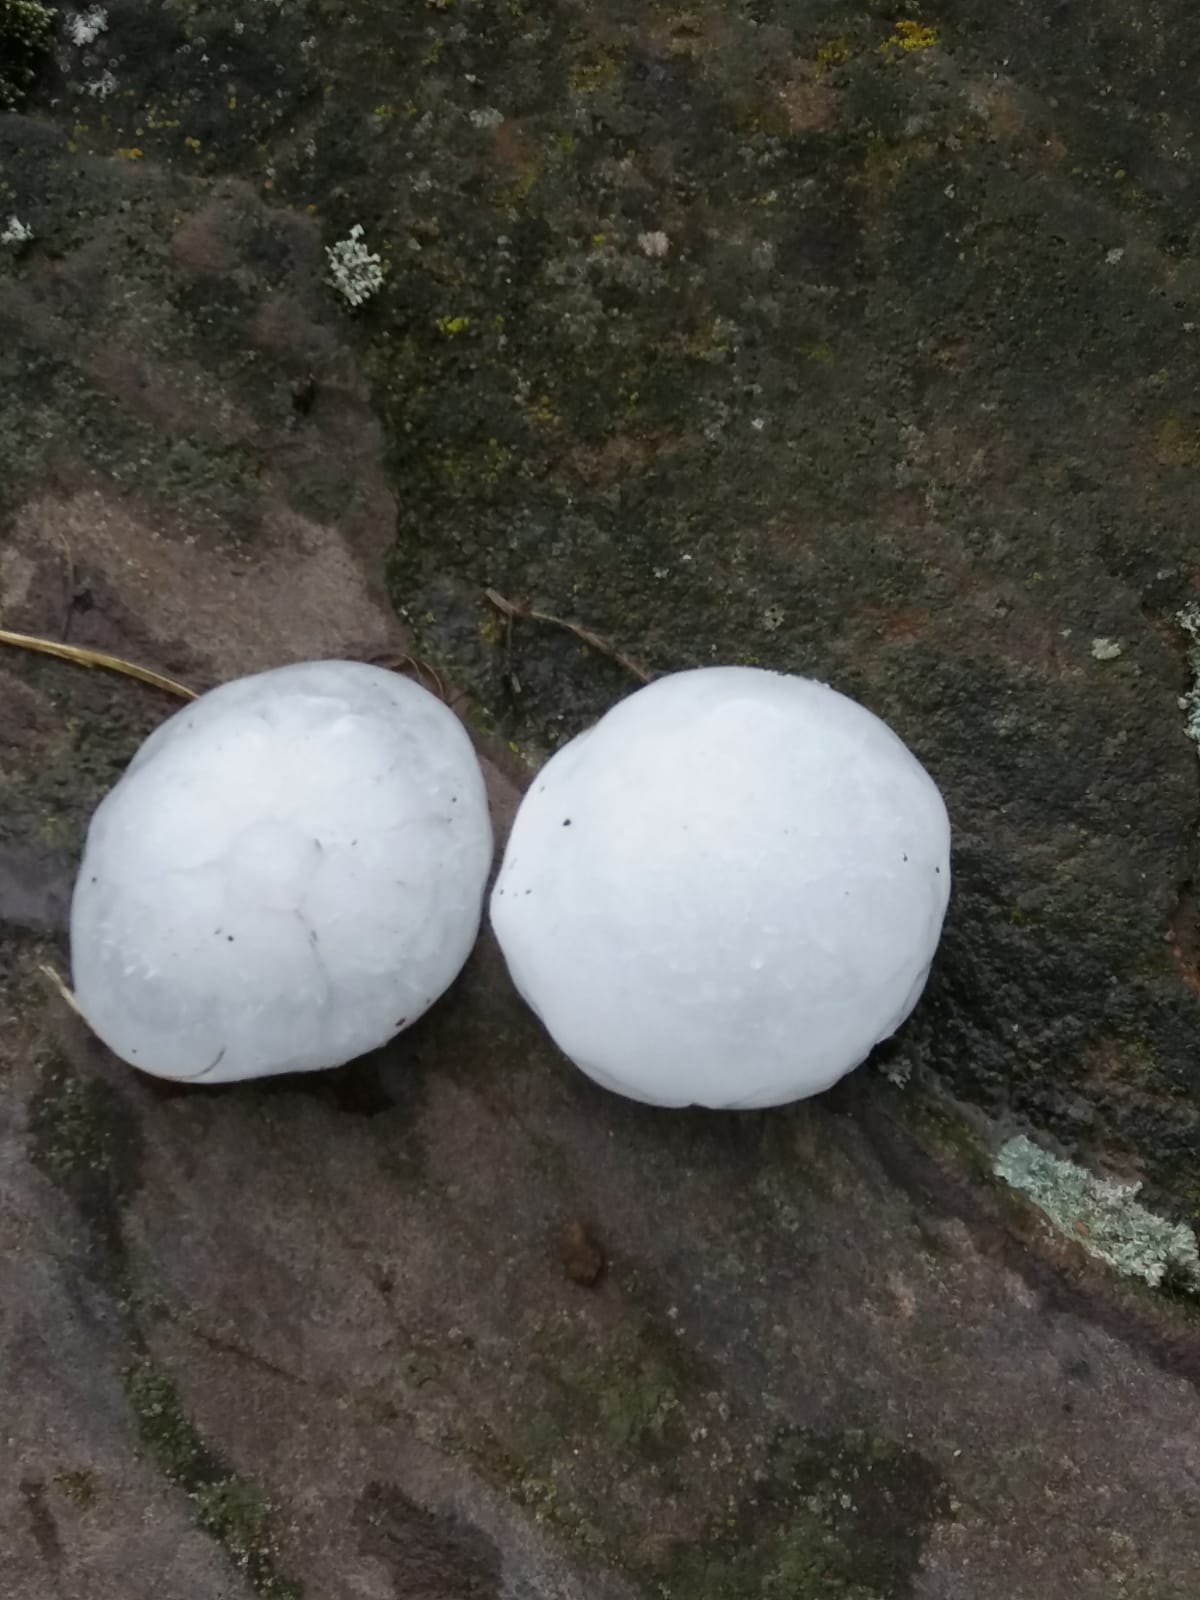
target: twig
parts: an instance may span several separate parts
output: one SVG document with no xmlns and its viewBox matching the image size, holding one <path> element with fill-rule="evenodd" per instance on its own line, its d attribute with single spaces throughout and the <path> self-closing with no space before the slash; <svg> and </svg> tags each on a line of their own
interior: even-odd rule
<svg viewBox="0 0 1200 1600">
<path fill-rule="evenodd" d="M 38 969 L 62 999 L 77 1016 L 83 1017 L 83 1013 L 74 993 L 54 967 L 48 963 L 39 964 Z"/>
<path fill-rule="evenodd" d="M 590 648 L 616 663 L 643 684 L 651 682 L 651 675 L 637 663 L 614 646 L 584 626 L 519 604 L 507 598 L 494 589 L 485 589 L 486 599 L 511 623 L 512 619 L 535 621 L 553 626 L 569 632 Z"/>
<path fill-rule="evenodd" d="M 66 1005 L 87 1024 L 87 1020 L 74 992 L 59 972 L 50 963 L 41 963 L 37 969 Z M 223 1045 L 214 1059 L 206 1067 L 191 1075 L 182 1075 L 171 1080 L 186 1083 L 199 1082 L 216 1069 L 227 1053 L 227 1046 Z"/>
<path fill-rule="evenodd" d="M 425 687 L 424 679 L 427 674 L 432 681 L 435 695 L 445 703 L 449 702 L 444 682 L 439 673 L 431 664 L 405 652 L 386 651 L 373 654 L 364 658 L 365 663 L 413 677 L 421 687 Z"/>
<path fill-rule="evenodd" d="M 227 1053 L 227 1045 L 222 1045 L 214 1059 L 204 1068 L 193 1074 L 180 1076 L 171 1080 L 176 1082 L 192 1083 L 201 1081 L 219 1065 Z"/>
<path fill-rule="evenodd" d="M 91 668 L 101 668 L 128 676 L 186 700 L 197 699 L 196 691 L 166 676 L 118 657 L 65 643 L 0 629 L 0 643 L 45 654 Z"/>
</svg>

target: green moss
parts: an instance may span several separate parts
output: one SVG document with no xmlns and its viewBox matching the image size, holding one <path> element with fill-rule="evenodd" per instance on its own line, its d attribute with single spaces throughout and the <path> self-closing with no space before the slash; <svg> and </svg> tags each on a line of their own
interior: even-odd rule
<svg viewBox="0 0 1200 1600">
<path fill-rule="evenodd" d="M 658 1447 L 662 1431 L 685 1419 L 693 1440 L 703 1441 L 707 1428 L 696 1424 L 715 1396 L 697 1387 L 713 1380 L 692 1369 L 674 1334 L 671 1353 L 656 1354 L 643 1329 L 638 1336 L 641 1351 L 650 1350 L 648 1369 L 636 1380 L 620 1338 L 590 1361 L 584 1350 L 557 1363 L 560 1398 L 526 1394 L 499 1429 L 479 1419 L 468 1436 L 443 1437 L 442 1448 L 471 1460 L 474 1468 L 586 1558 L 601 1560 L 645 1600 L 888 1600 L 908 1593 L 930 1530 L 951 1511 L 945 1483 L 932 1462 L 889 1439 L 854 1430 L 830 1436 L 785 1433 L 753 1474 L 749 1460 L 710 1477 L 705 1461 L 710 1447 L 679 1435 L 671 1445 L 681 1470 L 672 1475 Z M 593 1470 L 578 1471 L 572 1466 L 594 1441 L 598 1461 L 610 1463 L 625 1489 L 637 1484 L 636 1503 L 614 1515 L 615 1494 L 604 1494 Z M 671 1543 L 661 1540 L 658 1521 L 667 1494 L 673 1520 L 696 1530 Z M 568 1337 L 562 1330 L 548 1334 L 551 1345 Z M 541 1347 L 548 1337 L 542 1330 L 529 1341 Z"/>
<path fill-rule="evenodd" d="M 588 1316 L 565 1316 L 529 1327 L 524 1334 L 531 1354 L 523 1384 L 499 1417 L 476 1419 L 469 1436 L 451 1444 L 506 1494 L 578 1551 L 638 1576 L 638 1529 L 614 1513 L 616 1489 L 604 1487 L 610 1474 L 638 1484 L 649 1528 L 663 1493 L 697 1492 L 684 1461 L 698 1459 L 691 1429 L 704 1407 L 712 1376 L 702 1372 L 671 1327 L 631 1308 L 632 1322 L 599 1329 Z M 636 1298 L 636 1288 L 627 1283 L 623 1287 Z"/>
<path fill-rule="evenodd" d="M 302 1600 L 303 1586 L 279 1572 L 270 1510 L 253 1484 L 235 1473 L 209 1448 L 184 1412 L 174 1382 L 151 1361 L 146 1360 L 127 1370 L 126 1386 L 137 1420 L 140 1437 L 166 1478 L 192 1498 L 199 1523 L 225 1550 L 262 1600 Z"/>
<path fill-rule="evenodd" d="M 617 1337 L 610 1346 L 593 1358 L 586 1354 L 568 1356 L 560 1363 L 556 1376 L 567 1397 L 571 1416 L 588 1436 L 602 1440 L 605 1450 L 658 1462 L 670 1459 L 685 1441 L 686 1396 L 690 1380 L 677 1343 L 670 1344 L 671 1334 L 656 1335 L 648 1326 L 631 1338 Z"/>
<path fill-rule="evenodd" d="M 14 350 L 11 343 L 0 357 L 0 512 L 15 508 L 42 471 L 45 454 L 45 436 L 53 431 L 53 416 L 43 402 L 39 382 L 50 364 L 29 353 L 29 347 Z M 2 332 L 7 344 L 10 332 L 6 326 Z M 4 46 L 0 36 L 0 54 Z"/>
<path fill-rule="evenodd" d="M 577 62 L 569 69 L 567 77 L 568 86 L 573 93 L 589 97 L 617 80 L 619 71 L 618 62 L 612 55 L 602 54 L 593 60 Z"/>
<path fill-rule="evenodd" d="M 921 1457 L 882 1438 L 851 1432 L 834 1436 L 785 1435 L 776 1446 L 771 1473 L 739 1507 L 710 1524 L 701 1538 L 676 1545 L 654 1587 L 665 1600 L 878 1600 L 905 1592 L 931 1522 L 948 1510 L 945 1491 L 938 1473 Z"/>
<path fill-rule="evenodd" d="M 53 1476 L 53 1483 L 65 1497 L 81 1508 L 86 1509 L 95 1503 L 98 1493 L 98 1483 L 95 1473 L 86 1468 L 62 1469 Z"/>
<path fill-rule="evenodd" d="M 33 79 L 39 64 L 50 44 L 54 11 L 35 0 L 0 0 L 0 108 L 12 108 L 19 104 Z"/>
<path fill-rule="evenodd" d="M 1162 466 L 1193 468 L 1200 464 L 1200 432 L 1176 415 L 1170 415 L 1160 423 L 1154 435 L 1153 454 L 1156 461 Z"/>
<path fill-rule="evenodd" d="M 560 1142 L 548 1136 L 535 1132 L 531 1136 L 530 1143 L 533 1159 L 540 1173 L 547 1179 L 560 1186 L 565 1186 L 571 1178 L 571 1165 L 568 1155 Z"/>
<path fill-rule="evenodd" d="M 581 1452 L 597 1452 L 606 1460 L 621 1460 L 626 1472 L 670 1476 L 687 1445 L 689 1398 L 703 1391 L 700 1373 L 672 1330 L 648 1318 L 604 1333 L 566 1316 L 540 1329 L 532 1342 L 537 1349 L 531 1364 L 538 1383 L 538 1401 L 515 1420 L 512 1439 L 526 1463 L 544 1463 L 555 1456 L 566 1460 Z"/>
<path fill-rule="evenodd" d="M 50 1093 L 39 1101 L 43 1133 L 39 1153 L 43 1167 L 60 1181 L 85 1173 L 102 1171 L 107 1163 L 110 1134 L 103 1084 L 95 1080 L 83 1080 L 65 1073 L 54 1073 L 51 1078 Z"/>
<path fill-rule="evenodd" d="M 982 1139 L 963 1117 L 947 1107 L 928 1097 L 920 1097 L 909 1102 L 908 1119 L 921 1140 L 961 1170 L 981 1180 L 986 1180 L 990 1170 L 988 1151 Z"/>
<path fill-rule="evenodd" d="M 140 1187 L 143 1152 L 139 1121 L 132 1107 L 115 1086 L 98 1077 L 80 1078 L 57 1049 L 45 1049 L 37 1062 L 39 1086 L 29 1105 L 30 1158 L 35 1166 L 60 1189 L 76 1208 L 88 1246 L 89 1267 L 104 1279 L 109 1290 L 123 1296 L 127 1289 L 122 1213 L 125 1202 Z"/>
<path fill-rule="evenodd" d="M 836 1540 L 815 1517 L 803 1514 L 784 1520 L 766 1538 L 743 1542 L 733 1527 L 699 1544 L 682 1547 L 672 1559 L 669 1570 L 659 1584 L 659 1592 L 672 1600 L 789 1600 L 874 1600 L 873 1593 L 843 1582 L 839 1574 L 839 1552 Z"/>
<path fill-rule="evenodd" d="M 497 193 L 497 202 L 500 208 L 512 217 L 516 216 L 531 193 L 540 175 L 540 167 L 535 161 L 514 179 L 499 189 Z"/>
<path fill-rule="evenodd" d="M 531 1370 L 542 1381 L 512 1406 L 501 1428 L 482 1423 L 469 1440 L 456 1443 L 484 1474 L 576 1549 L 622 1572 L 636 1592 L 650 1600 L 877 1600 L 906 1592 L 930 1528 L 948 1509 L 944 1483 L 932 1463 L 891 1441 L 858 1433 L 783 1436 L 754 1475 L 750 1460 L 712 1477 L 707 1438 L 714 1415 L 713 1374 L 696 1362 L 671 1326 L 647 1315 L 640 1323 L 602 1331 L 575 1318 L 530 1331 Z M 641 1514 L 616 1516 L 595 1472 L 614 1462 L 626 1489 L 636 1483 Z M 665 1495 L 697 1532 L 665 1546 L 655 1530 Z M 578 1466 L 594 1454 L 594 1467 Z M 637 1300 L 636 1284 L 625 1288 Z"/>
<path fill-rule="evenodd" d="M 165 487 L 175 498 L 188 499 L 200 495 L 212 495 L 216 490 L 243 496 L 253 490 L 258 474 L 257 464 L 247 450 L 237 445 L 217 445 L 202 439 L 182 438 L 172 442 L 165 456 L 162 469 Z"/>
<path fill-rule="evenodd" d="M 493 493 L 503 485 L 513 465 L 515 455 L 495 438 L 488 438 L 467 449 L 445 448 L 436 459 L 438 468 L 448 486 L 456 492 L 471 491 L 484 494 Z"/>
</svg>

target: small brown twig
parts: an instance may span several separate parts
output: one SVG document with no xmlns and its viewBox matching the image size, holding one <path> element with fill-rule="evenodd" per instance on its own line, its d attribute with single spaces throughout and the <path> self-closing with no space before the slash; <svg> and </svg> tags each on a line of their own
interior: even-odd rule
<svg viewBox="0 0 1200 1600">
<path fill-rule="evenodd" d="M 198 698 L 196 691 L 164 675 L 112 655 L 61 642 L 0 629 L 0 643 L 48 655 L 90 668 L 100 668 L 125 675 L 186 700 Z"/>
<path fill-rule="evenodd" d="M 413 677 L 421 687 L 425 687 L 424 679 L 427 675 L 434 685 L 433 691 L 443 703 L 450 704 L 444 681 L 436 668 L 429 663 L 406 652 L 392 651 L 383 651 L 364 657 L 365 663 Z"/>
<path fill-rule="evenodd" d="M 77 1016 L 83 1018 L 83 1012 L 74 993 L 64 979 L 52 965 L 48 963 L 39 964 L 38 970 L 58 995 Z"/>
<path fill-rule="evenodd" d="M 643 684 L 651 682 L 651 675 L 636 662 L 587 627 L 517 603 L 507 598 L 494 589 L 488 587 L 485 591 L 486 599 L 508 620 L 510 627 L 513 619 L 533 621 L 550 625 L 569 632 L 594 651 L 619 665 Z"/>
</svg>

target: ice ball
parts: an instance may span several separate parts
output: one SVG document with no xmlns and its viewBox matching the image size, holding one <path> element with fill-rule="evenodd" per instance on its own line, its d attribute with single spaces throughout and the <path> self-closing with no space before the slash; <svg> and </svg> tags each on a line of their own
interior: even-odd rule
<svg viewBox="0 0 1200 1600">
<path fill-rule="evenodd" d="M 91 821 L 71 910 L 71 957 L 76 997 L 85 1019 L 114 1053 L 158 1077 L 210 1083 L 334 1067 L 382 1044 L 425 1012 L 458 975 L 476 939 L 492 852 L 492 835 L 483 777 L 469 737 L 451 710 L 413 681 L 359 662 L 324 661 L 288 666 L 226 683 L 175 714 L 147 739 Z"/>
<path fill-rule="evenodd" d="M 820 1093 L 853 1068 L 906 1020 L 922 992 L 941 931 L 950 891 L 950 826 L 937 786 L 903 743 L 874 713 L 822 683 L 762 670 L 722 666 L 668 675 L 631 695 L 550 759 L 521 802 L 491 899 L 490 917 L 515 985 L 565 1054 L 594 1080 L 633 1099 L 664 1106 L 765 1107 Z"/>
</svg>

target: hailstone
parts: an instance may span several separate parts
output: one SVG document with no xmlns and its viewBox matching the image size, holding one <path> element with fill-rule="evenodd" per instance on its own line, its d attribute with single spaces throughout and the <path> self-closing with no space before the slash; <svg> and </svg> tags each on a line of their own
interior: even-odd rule
<svg viewBox="0 0 1200 1600">
<path fill-rule="evenodd" d="M 491 899 L 490 917 L 515 985 L 565 1054 L 594 1080 L 633 1099 L 664 1106 L 765 1107 L 820 1093 L 853 1068 L 906 1020 L 922 992 L 941 930 L 950 890 L 950 824 L 937 786 L 899 738 L 870 711 L 821 683 L 753 668 L 719 667 L 671 674 L 634 693 L 552 757 L 522 800 Z"/>
<path fill-rule="evenodd" d="M 354 661 L 323 661 L 289 666 L 226 683 L 175 714 L 149 737 L 92 819 L 71 907 L 71 954 L 76 1000 L 93 1030 L 122 1059 L 159 1077 L 210 1083 L 336 1066 L 380 1045 L 418 1018 L 456 978 L 476 939 L 492 852 L 492 834 L 482 773 L 465 729 L 448 708 L 409 679 Z"/>
</svg>

